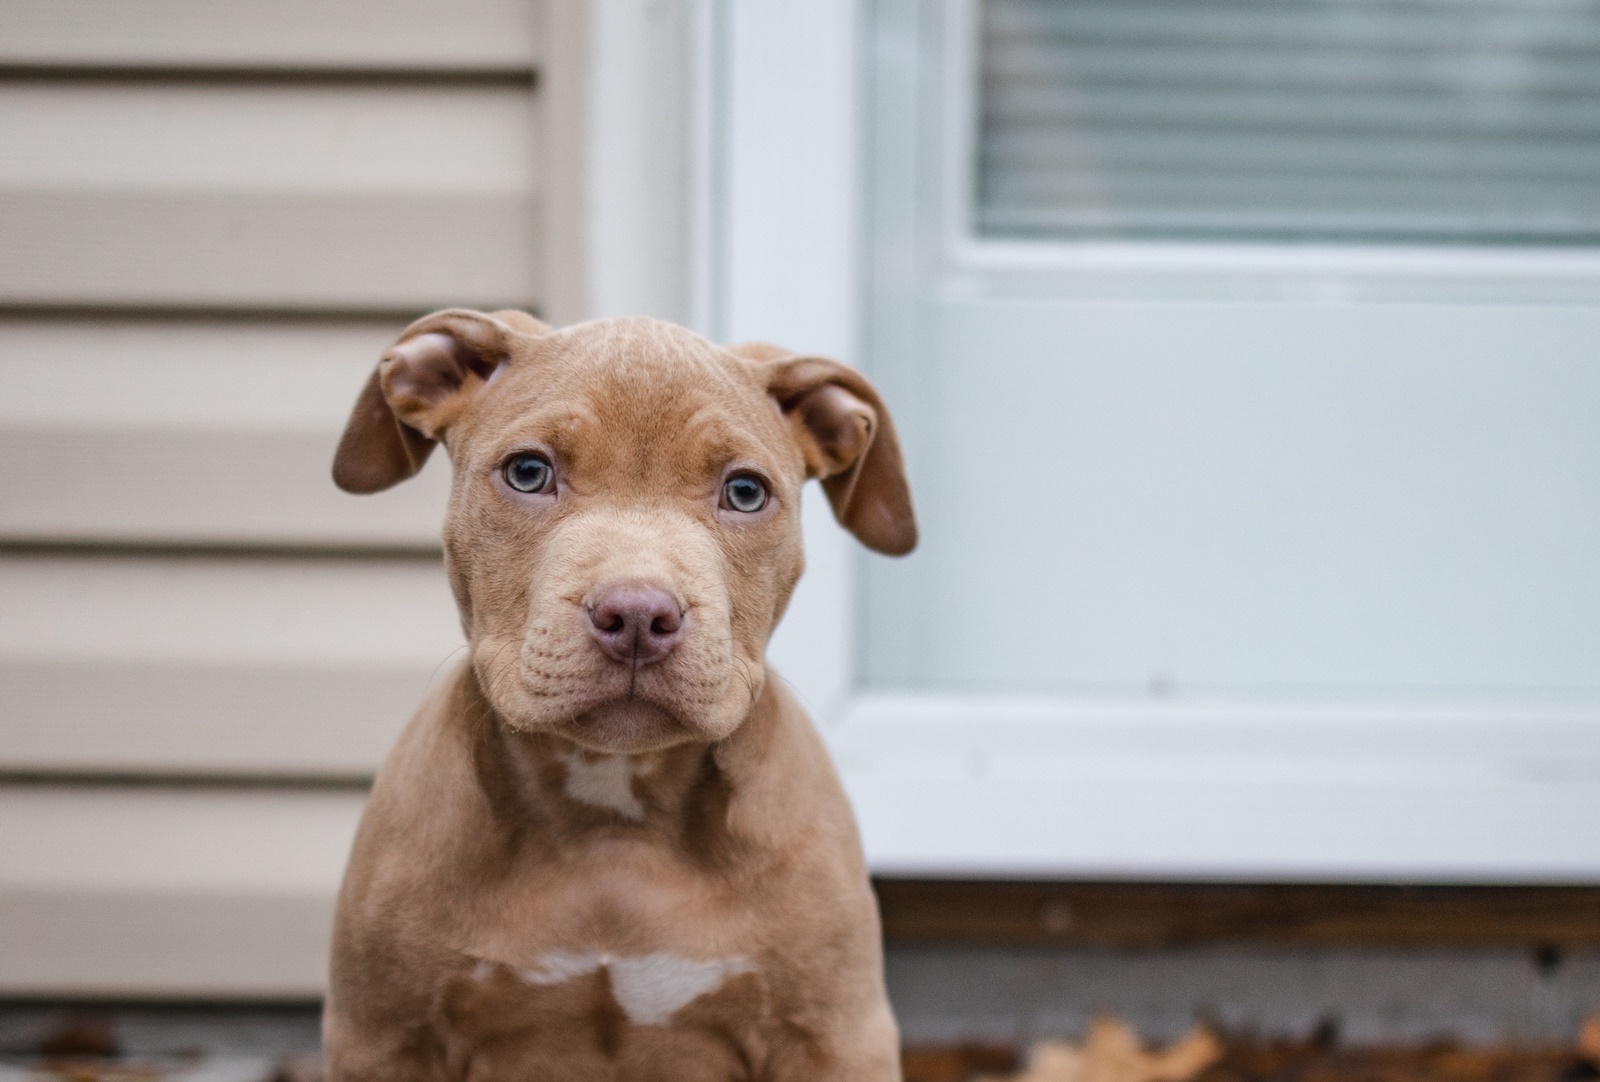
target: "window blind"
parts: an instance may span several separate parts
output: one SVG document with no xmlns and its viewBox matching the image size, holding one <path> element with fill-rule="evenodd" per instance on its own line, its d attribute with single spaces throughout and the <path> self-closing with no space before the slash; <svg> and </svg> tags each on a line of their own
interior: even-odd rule
<svg viewBox="0 0 1600 1082">
<path fill-rule="evenodd" d="M 1590 0 L 984 0 L 975 223 L 982 234 L 1019 237 L 1298 240 L 1498 244 L 1591 244 L 1600 242 L 1600 4 Z"/>
</svg>

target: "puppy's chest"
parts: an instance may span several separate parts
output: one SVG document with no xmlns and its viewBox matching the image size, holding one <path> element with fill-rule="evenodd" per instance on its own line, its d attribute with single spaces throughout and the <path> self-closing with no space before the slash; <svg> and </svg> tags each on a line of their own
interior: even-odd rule
<svg viewBox="0 0 1600 1082">
<path fill-rule="evenodd" d="M 694 958 L 665 951 L 637 954 L 590 950 L 560 950 L 538 954 L 527 967 L 480 960 L 448 979 L 440 1001 L 446 1057 L 456 1065 L 449 1075 L 480 1082 L 547 1077 L 568 1079 L 699 1080 L 722 1082 L 751 1077 L 764 1057 L 771 1012 L 766 978 L 748 957 Z"/>
<path fill-rule="evenodd" d="M 504 926 L 487 935 L 446 974 L 440 1002 L 448 1046 L 475 1065 L 464 1077 L 480 1080 L 539 1077 L 538 1065 L 548 1063 L 562 1078 L 727 1079 L 746 1077 L 751 1064 L 760 1060 L 772 1014 L 770 964 L 751 949 L 756 938 L 739 935 L 739 915 L 719 912 L 697 891 L 656 884 L 625 889 L 624 882 L 592 884 L 528 899 L 538 916 L 517 928 Z"/>
<path fill-rule="evenodd" d="M 471 1001 L 478 1008 L 502 1010 L 514 1014 L 600 1012 L 633 1026 L 666 1026 L 708 1013 L 759 1013 L 764 1004 L 765 979 L 756 960 L 744 953 L 712 955 L 667 949 L 637 951 L 583 947 L 550 949 L 532 953 L 522 962 L 509 962 L 469 956 L 447 982 L 462 989 L 463 1001 Z"/>
</svg>

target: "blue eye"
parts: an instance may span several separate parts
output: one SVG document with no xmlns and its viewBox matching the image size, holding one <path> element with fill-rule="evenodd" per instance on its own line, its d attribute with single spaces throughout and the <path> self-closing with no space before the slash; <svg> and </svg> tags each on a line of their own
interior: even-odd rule
<svg viewBox="0 0 1600 1082">
<path fill-rule="evenodd" d="M 546 491 L 550 486 L 553 479 L 553 468 L 547 459 L 538 454 L 524 453 L 515 456 L 508 460 L 503 468 L 503 474 L 508 485 L 519 492 L 530 493 L 538 493 Z"/>
<path fill-rule="evenodd" d="M 723 485 L 723 505 L 729 509 L 743 513 L 753 513 L 759 511 L 766 505 L 768 498 L 768 490 L 764 482 L 757 477 L 747 474 L 740 474 L 729 478 Z"/>
</svg>

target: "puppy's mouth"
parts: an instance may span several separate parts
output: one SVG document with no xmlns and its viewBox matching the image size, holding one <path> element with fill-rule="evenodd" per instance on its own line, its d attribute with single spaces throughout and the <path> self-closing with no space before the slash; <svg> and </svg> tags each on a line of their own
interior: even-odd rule
<svg viewBox="0 0 1600 1082">
<path fill-rule="evenodd" d="M 507 658 L 496 666 L 494 649 L 485 650 L 491 660 L 483 684 L 498 712 L 513 729 L 551 731 L 593 751 L 611 754 L 655 751 L 700 738 L 697 719 L 715 699 L 701 683 L 706 673 L 698 657 L 672 658 L 649 664 L 633 659 L 624 661 L 605 656 L 585 642 L 570 640 L 555 649 L 540 649 L 544 636 L 535 634 L 515 661 Z"/>
<path fill-rule="evenodd" d="M 636 752 L 666 747 L 693 738 L 695 729 L 683 712 L 690 707 L 684 700 L 683 675 L 668 662 L 645 662 L 633 657 L 625 661 L 603 658 L 597 660 L 586 695 L 575 706 L 571 721 L 559 727 L 573 739 L 596 750 Z"/>
<path fill-rule="evenodd" d="M 688 604 L 671 612 L 675 622 L 657 628 L 633 619 L 634 631 L 598 618 L 583 606 L 574 605 L 547 622 L 536 619 L 518 636 L 517 649 L 507 639 L 488 639 L 475 646 L 489 696 L 508 726 L 521 730 L 554 732 L 598 753 L 639 752 L 726 736 L 731 716 L 748 710 L 750 703 L 733 691 L 755 682 L 731 649 L 732 639 L 720 620 L 707 618 L 703 609 Z"/>
<path fill-rule="evenodd" d="M 614 754 L 619 753 L 636 754 L 664 749 L 693 739 L 694 735 L 675 713 L 660 704 L 640 698 L 627 698 L 599 704 L 578 715 L 559 729 L 562 735 L 589 750 Z"/>
</svg>

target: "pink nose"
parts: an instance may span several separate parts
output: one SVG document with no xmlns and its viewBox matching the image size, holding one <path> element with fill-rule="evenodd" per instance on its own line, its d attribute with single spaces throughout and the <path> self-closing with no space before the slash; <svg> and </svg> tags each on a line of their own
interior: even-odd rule
<svg viewBox="0 0 1600 1082">
<path fill-rule="evenodd" d="M 683 614 L 676 601 L 668 592 L 656 586 L 636 582 L 618 584 L 605 589 L 588 610 L 590 634 L 605 652 L 615 660 L 633 665 L 645 665 L 660 661 L 669 655 L 682 636 Z"/>
</svg>

